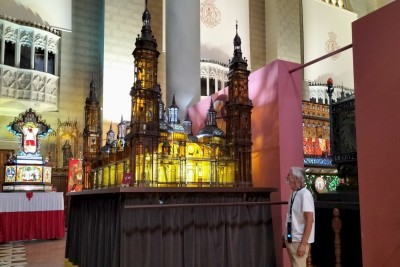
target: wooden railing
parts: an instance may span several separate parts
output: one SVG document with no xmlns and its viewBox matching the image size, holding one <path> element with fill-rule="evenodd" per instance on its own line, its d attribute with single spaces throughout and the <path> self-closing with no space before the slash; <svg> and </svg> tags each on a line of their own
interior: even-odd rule
<svg viewBox="0 0 400 267">
<path fill-rule="evenodd" d="M 332 228 L 334 233 L 334 238 L 335 258 L 335 267 L 342 267 L 341 260 L 341 239 L 340 235 L 342 226 L 342 221 L 339 216 L 340 216 L 340 212 L 339 209 L 335 208 L 333 210 Z M 307 260 L 307 267 L 314 267 L 312 263 L 312 255 L 311 250 L 310 248 Z"/>
<path fill-rule="evenodd" d="M 359 207 L 358 202 L 332 202 L 316 201 L 316 224 L 315 241 L 311 246 L 310 252 L 307 259 L 307 267 L 322 266 L 336 267 L 347 266 L 362 266 L 361 237 Z"/>
</svg>

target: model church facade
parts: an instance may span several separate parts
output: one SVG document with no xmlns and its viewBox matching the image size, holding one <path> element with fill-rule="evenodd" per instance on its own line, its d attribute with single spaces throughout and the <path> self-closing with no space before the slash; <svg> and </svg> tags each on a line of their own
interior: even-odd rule
<svg viewBox="0 0 400 267">
<path fill-rule="evenodd" d="M 157 42 L 152 34 L 150 13 L 146 6 L 142 19 L 143 23 L 141 34 L 137 37 L 134 52 L 135 81 L 130 91 L 131 103 L 131 121 L 125 121 L 121 118 L 116 137 L 111 125 L 106 138 L 106 144 L 101 147 L 101 110 L 93 80 L 90 87 L 90 93 L 85 103 L 85 122 L 83 148 L 85 175 L 84 187 L 87 189 L 122 186 L 252 186 L 251 163 L 252 142 L 251 137 L 251 111 L 253 106 L 248 93 L 248 79 L 250 72 L 247 68 L 247 60 L 242 56 L 241 39 L 238 34 L 238 25 L 234 39 L 234 52 L 229 64 L 228 82 L 229 96 L 224 105 L 226 112 L 226 133 L 217 126 L 217 114 L 211 97 L 204 127 L 194 137 L 189 116 L 180 124 L 179 108 L 176 104 L 174 94 L 171 106 L 165 111 L 157 78 L 158 57 Z"/>
</svg>

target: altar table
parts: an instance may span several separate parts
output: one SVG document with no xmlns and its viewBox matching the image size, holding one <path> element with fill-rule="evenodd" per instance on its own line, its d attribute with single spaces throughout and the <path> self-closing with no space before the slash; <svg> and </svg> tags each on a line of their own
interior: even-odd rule
<svg viewBox="0 0 400 267">
<path fill-rule="evenodd" d="M 15 192 L 11 193 L 0 193 L 0 243 L 12 241 L 42 239 L 52 239 L 63 238 L 65 234 L 64 201 L 62 192 Z"/>
</svg>

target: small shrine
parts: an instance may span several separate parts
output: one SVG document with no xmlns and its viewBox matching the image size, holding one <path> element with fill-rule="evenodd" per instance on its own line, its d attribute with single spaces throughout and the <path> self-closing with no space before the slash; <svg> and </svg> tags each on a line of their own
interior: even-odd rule
<svg viewBox="0 0 400 267">
<path fill-rule="evenodd" d="M 22 113 L 17 117 L 7 126 L 8 130 L 20 139 L 20 149 L 16 154 L 11 154 L 5 166 L 5 182 L 3 186 L 3 191 L 52 191 L 51 176 L 52 169 L 47 160 L 44 160 L 40 153 L 40 139 L 43 138 L 53 131 L 52 129 L 31 108 L 24 113 Z"/>
</svg>

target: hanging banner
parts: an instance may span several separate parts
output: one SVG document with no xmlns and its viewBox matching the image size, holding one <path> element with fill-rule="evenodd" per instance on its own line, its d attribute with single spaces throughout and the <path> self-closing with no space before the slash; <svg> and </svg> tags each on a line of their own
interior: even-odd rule
<svg viewBox="0 0 400 267">
<path fill-rule="evenodd" d="M 68 172 L 68 192 L 75 192 L 82 191 L 83 175 L 82 160 L 80 159 L 69 159 L 68 166 L 69 171 Z"/>
</svg>

